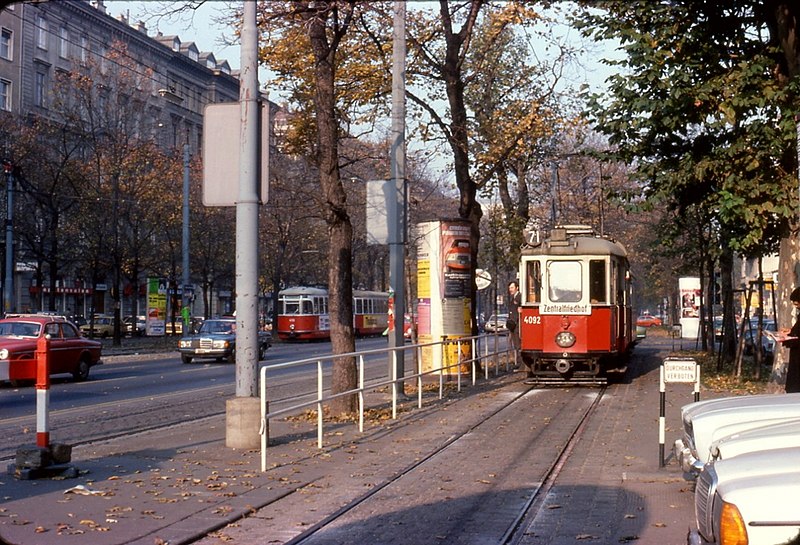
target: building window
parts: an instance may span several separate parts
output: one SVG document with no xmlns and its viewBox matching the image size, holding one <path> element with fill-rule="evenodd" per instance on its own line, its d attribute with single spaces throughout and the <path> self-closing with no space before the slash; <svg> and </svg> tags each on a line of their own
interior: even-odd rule
<svg viewBox="0 0 800 545">
<path fill-rule="evenodd" d="M 7 60 L 12 60 L 12 39 L 13 35 L 11 30 L 4 28 L 0 29 L 0 57 Z"/>
<path fill-rule="evenodd" d="M 86 63 L 88 59 L 90 49 L 90 45 L 87 37 L 82 35 L 81 40 L 81 50 L 80 54 L 81 62 Z"/>
<path fill-rule="evenodd" d="M 61 27 L 59 31 L 59 53 L 60 57 L 65 58 L 69 58 L 69 35 L 67 27 Z"/>
<path fill-rule="evenodd" d="M 0 109 L 7 111 L 10 111 L 11 107 L 11 82 L 6 80 L 0 80 Z"/>
<path fill-rule="evenodd" d="M 45 107 L 45 83 L 46 77 L 43 72 L 37 72 L 35 76 L 34 104 L 39 107 Z"/>
<path fill-rule="evenodd" d="M 47 50 L 47 36 L 48 28 L 47 21 L 41 16 L 37 16 L 36 29 L 36 41 L 37 47 Z"/>
</svg>

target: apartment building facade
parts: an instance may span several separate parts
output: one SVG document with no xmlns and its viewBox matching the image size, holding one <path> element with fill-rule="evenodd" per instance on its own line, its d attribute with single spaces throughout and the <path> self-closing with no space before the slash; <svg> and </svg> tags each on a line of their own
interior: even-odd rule
<svg viewBox="0 0 800 545">
<path fill-rule="evenodd" d="M 102 68 L 114 61 L 110 53 L 115 44 L 124 44 L 126 60 L 146 70 L 145 84 L 150 95 L 146 115 L 153 139 L 164 149 L 177 149 L 187 143 L 192 156 L 201 152 L 203 136 L 203 111 L 207 104 L 239 101 L 239 79 L 225 59 L 217 59 L 213 52 L 199 50 L 194 42 L 150 32 L 143 22 L 132 23 L 123 17 L 113 17 L 102 0 L 60 0 L 9 4 L 0 11 L 0 110 L 23 116 L 47 118 L 50 113 L 49 98 L 61 72 L 67 73 L 78 64 L 91 61 Z M 85 315 L 91 311 L 97 312 L 109 307 L 107 285 L 87 285 L 87 281 L 69 277 L 67 272 L 57 289 L 59 311 Z M 16 311 L 36 310 L 35 298 L 38 288 L 29 267 L 17 262 L 14 285 Z M 14 160 L 4 155 L 4 135 L 0 134 L 0 155 L 6 160 Z M 123 309 L 124 314 L 131 314 L 136 309 Z"/>
</svg>

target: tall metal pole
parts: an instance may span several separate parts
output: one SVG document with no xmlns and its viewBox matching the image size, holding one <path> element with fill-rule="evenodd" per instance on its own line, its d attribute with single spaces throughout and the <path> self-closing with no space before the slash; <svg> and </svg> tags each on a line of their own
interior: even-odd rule
<svg viewBox="0 0 800 545">
<path fill-rule="evenodd" d="M 15 312 L 13 285 L 14 287 L 14 261 L 13 238 L 13 214 L 14 210 L 13 203 L 14 179 L 13 172 L 13 165 L 10 163 L 4 163 L 4 171 L 6 175 L 7 189 L 7 211 L 5 241 L 6 250 L 5 259 L 5 281 L 3 287 L 3 293 L 4 303 L 3 308 L 5 313 Z"/>
<path fill-rule="evenodd" d="M 183 154 L 183 192 L 182 225 L 182 310 L 183 328 L 184 334 L 188 334 L 189 322 L 189 313 L 185 312 L 188 302 L 187 286 L 190 280 L 189 240 L 190 232 L 190 217 L 189 202 L 190 180 L 189 172 L 190 158 L 188 138 L 187 133 L 187 141 L 184 145 Z"/>
<path fill-rule="evenodd" d="M 258 64 L 256 10 L 256 1 L 244 1 L 243 6 L 243 21 L 241 35 L 240 117 L 241 124 L 239 186 L 236 208 L 236 271 L 235 275 L 236 305 L 236 377 L 235 397 L 226 403 L 226 446 L 234 448 L 259 448 L 260 406 L 258 395 L 258 308 L 258 258 L 257 254 L 259 193 L 258 188 L 258 118 L 259 114 L 258 93 Z"/>
<path fill-rule="evenodd" d="M 405 293 L 405 276 L 404 265 L 406 234 L 405 147 L 405 59 L 406 55 L 405 32 L 405 1 L 394 1 L 392 92 L 391 163 L 391 173 L 394 184 L 389 205 L 395 210 L 394 216 L 395 220 L 389 227 L 390 273 L 390 285 L 394 292 L 394 330 L 389 332 L 389 347 L 402 347 L 404 343 Z M 404 376 L 404 361 L 397 353 L 397 377 Z M 393 358 L 389 357 L 389 376 L 392 376 Z"/>
</svg>

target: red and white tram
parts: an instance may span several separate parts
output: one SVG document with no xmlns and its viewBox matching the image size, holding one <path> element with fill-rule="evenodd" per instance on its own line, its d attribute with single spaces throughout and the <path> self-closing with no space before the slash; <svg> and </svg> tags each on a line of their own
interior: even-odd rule
<svg viewBox="0 0 800 545">
<path fill-rule="evenodd" d="M 279 310 L 277 326 L 277 336 L 283 340 L 305 340 L 326 339 L 330 337 L 330 318 L 328 312 L 328 293 L 326 289 L 309 287 L 293 287 L 280 291 L 279 296 Z M 377 335 L 383 333 L 388 326 L 388 294 L 375 291 L 353 290 L 354 327 L 356 335 L 361 336 Z"/>
<path fill-rule="evenodd" d="M 533 240 L 522 249 L 519 274 L 522 303 L 520 313 L 520 334 L 522 358 L 535 375 L 527 383 L 558 384 L 581 382 L 604 383 L 611 373 L 624 373 L 631 348 L 635 342 L 631 303 L 631 278 L 626 250 L 620 243 L 596 234 L 589 226 L 566 225 L 553 228 L 545 240 Z"/>
</svg>

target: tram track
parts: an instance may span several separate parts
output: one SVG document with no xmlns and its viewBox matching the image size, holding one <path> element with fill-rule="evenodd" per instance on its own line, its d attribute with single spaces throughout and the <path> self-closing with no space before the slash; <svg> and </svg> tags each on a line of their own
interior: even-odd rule
<svg viewBox="0 0 800 545">
<path fill-rule="evenodd" d="M 468 543 L 473 541 L 463 537 L 471 531 L 487 532 L 484 542 L 512 545 L 520 543 L 528 526 L 542 507 L 544 499 L 573 450 L 580 441 L 584 427 L 602 400 L 607 387 L 591 390 L 580 388 L 573 389 L 570 400 L 563 403 L 563 389 L 558 392 L 530 388 L 520 391 L 482 416 L 480 420 L 454 434 L 433 449 L 416 458 L 331 512 L 295 535 L 276 540 L 287 545 L 312 545 L 335 542 L 345 544 L 363 542 L 364 535 L 349 534 L 360 530 L 366 524 L 378 524 L 375 520 L 389 519 L 401 529 L 412 534 L 410 519 L 444 504 L 428 489 L 436 487 L 430 480 L 432 475 L 438 478 L 438 470 L 449 467 L 465 453 L 474 452 L 474 442 L 495 435 L 497 429 L 512 424 L 537 398 L 550 412 L 540 418 L 548 423 L 533 430 L 528 448 L 544 461 L 535 464 L 536 481 L 523 489 L 512 487 L 508 490 L 485 492 L 489 481 L 471 479 L 472 475 L 464 477 L 468 489 L 463 493 L 472 498 L 462 506 L 468 511 L 470 500 L 482 505 L 484 494 L 493 511 L 492 524 L 466 520 L 473 514 L 447 512 L 446 516 L 454 520 L 447 529 L 440 529 L 436 536 L 415 535 L 415 542 L 431 542 L 444 536 L 447 543 Z M 401 498 L 416 495 L 421 498 L 431 497 L 425 506 L 403 507 Z M 524 483 L 528 476 L 498 476 L 499 489 L 518 480 Z M 262 506 L 273 518 L 275 512 L 282 512 L 284 496 L 273 505 Z M 402 537 L 381 535 L 381 543 L 408 543 Z M 544 453 L 548 441 L 559 441 L 557 452 Z M 454 492 L 445 502 L 462 508 Z M 577 415 L 566 428 L 556 422 Z M 376 515 L 393 502 L 391 514 Z M 512 465 L 512 471 L 519 471 L 522 464 Z M 587 391 L 592 398 L 586 407 Z M 496 498 L 505 498 L 507 505 Z"/>
<path fill-rule="evenodd" d="M 518 545 L 521 541 L 526 528 L 530 526 L 540 513 L 544 505 L 544 501 L 555 484 L 565 464 L 582 437 L 584 430 L 589 419 L 596 411 L 608 387 L 607 385 L 600 389 L 594 401 L 578 423 L 565 446 L 548 471 L 541 486 L 537 488 L 526 503 L 514 524 L 497 545 Z"/>
</svg>

